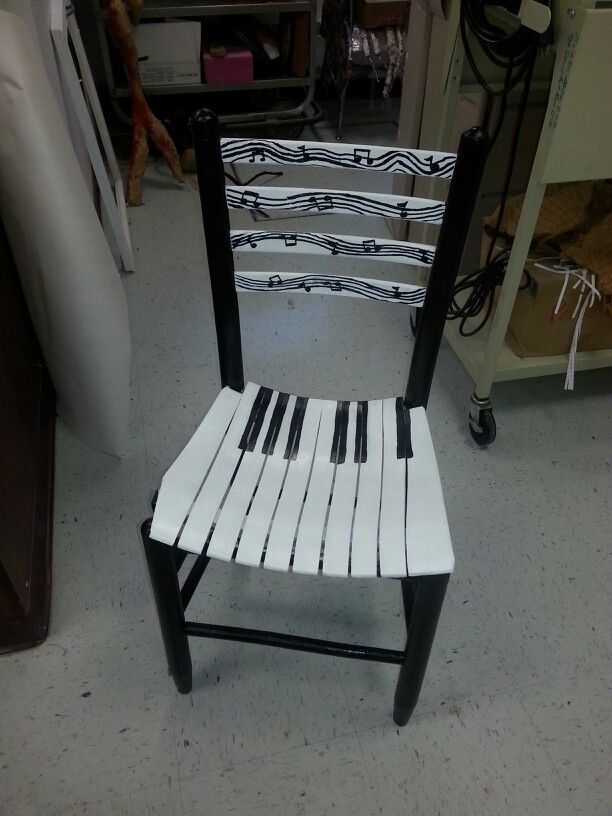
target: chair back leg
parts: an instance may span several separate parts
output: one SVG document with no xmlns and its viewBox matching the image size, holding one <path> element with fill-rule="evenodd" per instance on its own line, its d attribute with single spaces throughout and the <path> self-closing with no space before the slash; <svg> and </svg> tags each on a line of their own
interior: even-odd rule
<svg viewBox="0 0 612 816">
<path fill-rule="evenodd" d="M 425 674 L 431 649 L 449 578 L 448 574 L 402 579 L 402 590 L 407 628 L 407 642 L 404 662 L 401 666 L 396 688 L 393 719 L 398 726 L 406 725 L 417 703 Z"/>
<path fill-rule="evenodd" d="M 151 519 L 142 524 L 141 530 L 146 559 L 150 576 L 170 673 L 179 692 L 185 694 L 190 693 L 192 686 L 192 665 L 188 639 L 185 629 L 184 609 L 182 604 L 175 557 L 176 552 L 174 548 L 150 538 Z"/>
</svg>

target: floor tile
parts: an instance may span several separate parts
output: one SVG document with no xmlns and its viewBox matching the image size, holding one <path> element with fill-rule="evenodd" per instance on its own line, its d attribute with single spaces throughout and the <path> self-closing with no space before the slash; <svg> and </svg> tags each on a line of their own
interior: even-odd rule
<svg viewBox="0 0 612 816">
<path fill-rule="evenodd" d="M 550 758 L 578 814 L 593 816 L 609 816 L 612 806 L 612 776 L 610 772 L 610 755 L 612 751 L 612 720 L 610 712 L 610 665 L 607 661 L 604 665 L 579 669 L 573 677 L 562 677 L 551 683 L 533 685 L 515 695 L 530 718 L 540 742 Z"/>
<path fill-rule="evenodd" d="M 188 776 L 297 747 L 328 740 L 354 731 L 344 695 L 332 662 L 321 656 L 266 648 L 259 646 L 201 640 L 192 644 L 192 657 L 194 665 L 194 690 L 189 696 L 176 695 L 173 704 L 180 776 Z"/>
<path fill-rule="evenodd" d="M 576 812 L 548 756 L 539 743 L 530 721 L 518 703 L 503 695 L 471 703 L 456 705 L 443 712 L 416 717 L 402 730 L 390 725 L 358 732 L 358 736 L 383 814 L 395 814 L 408 811 L 415 816 L 444 816 L 451 813 L 455 816 L 534 816 L 576 816 Z"/>
<path fill-rule="evenodd" d="M 206 771 L 187 779 L 180 779 L 184 816 L 200 816 L 203 812 L 210 816 L 307 816 L 354 816 L 373 816 L 380 813 L 364 765 L 359 745 L 354 736 L 346 736 L 328 742 L 287 751 L 222 770 Z"/>
<path fill-rule="evenodd" d="M 165 670 L 160 635 L 149 622 L 132 627 L 94 632 L 60 641 L 50 640 L 37 649 L 2 658 L 0 677 L 0 786 L 4 811 L 11 816 L 37 816 L 76 806 L 81 802 L 96 801 L 159 783 L 160 779 L 176 778 L 177 773 L 174 734 L 170 708 L 173 697 Z"/>
<path fill-rule="evenodd" d="M 91 803 L 84 803 L 71 810 L 60 809 L 54 816 L 182 816 L 179 787 L 178 781 L 174 781 L 169 777 L 163 784 L 148 788 L 143 788 L 105 800 Z"/>
</svg>

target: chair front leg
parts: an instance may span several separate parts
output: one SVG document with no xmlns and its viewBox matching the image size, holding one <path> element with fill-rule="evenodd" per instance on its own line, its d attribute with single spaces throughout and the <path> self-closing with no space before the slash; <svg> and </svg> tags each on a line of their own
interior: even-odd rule
<svg viewBox="0 0 612 816">
<path fill-rule="evenodd" d="M 143 523 L 141 530 L 146 558 L 152 585 L 170 673 L 179 692 L 185 694 L 190 693 L 192 686 L 192 666 L 188 638 L 185 632 L 185 622 L 177 571 L 176 554 L 174 548 L 150 538 L 151 519 Z"/>
<path fill-rule="evenodd" d="M 406 725 L 417 703 L 426 670 L 431 649 L 449 578 L 449 574 L 402 579 L 402 592 L 408 633 L 405 659 L 401 667 L 396 688 L 393 719 L 398 726 Z"/>
</svg>

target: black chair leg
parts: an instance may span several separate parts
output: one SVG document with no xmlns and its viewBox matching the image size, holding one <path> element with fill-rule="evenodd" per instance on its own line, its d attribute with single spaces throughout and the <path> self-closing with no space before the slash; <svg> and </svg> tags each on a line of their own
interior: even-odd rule
<svg viewBox="0 0 612 816">
<path fill-rule="evenodd" d="M 151 520 L 146 520 L 141 529 L 146 558 L 151 580 L 170 673 L 179 692 L 185 694 L 190 693 L 192 686 L 192 666 L 188 638 L 185 632 L 185 621 L 178 579 L 174 548 L 149 538 Z"/>
<path fill-rule="evenodd" d="M 408 632 L 405 661 L 401 666 L 396 688 L 393 719 L 398 726 L 406 725 L 416 705 L 418 700 L 446 591 L 449 574 L 402 580 L 402 591 Z"/>
</svg>

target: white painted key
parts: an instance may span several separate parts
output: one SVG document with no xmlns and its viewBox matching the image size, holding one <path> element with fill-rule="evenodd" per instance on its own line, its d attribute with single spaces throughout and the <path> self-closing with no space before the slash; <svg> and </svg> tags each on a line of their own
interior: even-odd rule
<svg viewBox="0 0 612 816">
<path fill-rule="evenodd" d="M 336 465 L 335 477 L 328 521 L 326 530 L 323 563 L 323 575 L 342 577 L 348 576 L 348 570 L 351 536 L 359 464 L 355 462 L 355 441 L 357 402 L 350 402 L 348 410 L 348 419 L 345 461 Z"/>
<path fill-rule="evenodd" d="M 405 503 L 406 497 L 406 459 L 397 459 L 397 433 L 395 399 L 383 399 L 383 464 L 379 543 L 380 572 L 382 577 L 401 577 L 406 576 Z"/>
<path fill-rule="evenodd" d="M 334 475 L 335 465 L 330 459 L 334 432 L 337 402 L 321 400 L 322 410 L 313 466 L 307 494 L 299 524 L 293 566 L 294 572 L 314 575 L 318 574 L 323 533 L 328 510 L 330 493 Z"/>
<path fill-rule="evenodd" d="M 215 461 L 194 504 L 182 533 L 179 544 L 181 548 L 194 553 L 201 552 L 240 458 L 242 451 L 238 446 L 259 389 L 257 385 L 247 382 L 241 399 Z"/>
<path fill-rule="evenodd" d="M 263 444 L 278 395 L 275 391 L 266 410 L 264 419 L 253 451 L 245 451 L 233 482 L 217 519 L 209 545 L 207 555 L 227 561 L 231 560 L 245 515 L 261 473 L 266 457 L 262 450 Z"/>
<path fill-rule="evenodd" d="M 226 387 L 220 393 L 188 443 L 163 477 L 156 504 L 151 529 L 151 538 L 167 544 L 174 544 L 183 523 L 217 452 L 243 394 Z"/>
<path fill-rule="evenodd" d="M 408 460 L 407 515 L 406 542 L 408 573 L 412 576 L 452 573 L 454 566 L 454 557 L 434 448 L 424 408 L 411 409 L 411 422 L 413 457 Z"/>
<path fill-rule="evenodd" d="M 266 458 L 252 505 L 245 520 L 235 562 L 252 566 L 259 566 L 268 533 L 289 463 L 283 456 L 287 443 L 291 419 L 295 407 L 296 397 L 290 396 L 273 453 Z"/>
<path fill-rule="evenodd" d="M 265 568 L 288 571 L 296 531 L 311 471 L 319 426 L 321 411 L 321 402 L 317 400 L 308 400 L 304 417 L 298 451 L 296 459 L 290 461 L 283 489 L 271 528 L 264 563 Z"/>
<path fill-rule="evenodd" d="M 367 460 L 360 464 L 358 490 L 351 549 L 351 575 L 357 577 L 376 577 L 377 571 L 378 536 L 381 496 L 383 447 L 383 412 L 381 399 L 368 402 L 367 437 Z"/>
</svg>

